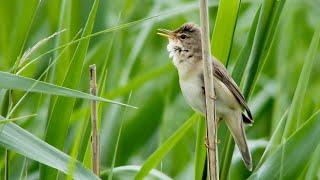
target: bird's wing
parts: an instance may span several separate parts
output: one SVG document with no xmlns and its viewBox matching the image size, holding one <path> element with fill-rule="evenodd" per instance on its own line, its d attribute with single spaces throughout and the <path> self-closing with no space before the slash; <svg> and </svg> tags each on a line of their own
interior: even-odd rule
<svg viewBox="0 0 320 180">
<path fill-rule="evenodd" d="M 214 76 L 218 78 L 221 82 L 223 82 L 232 93 L 240 104 L 246 111 L 249 119 L 243 119 L 246 123 L 246 121 L 250 121 L 247 123 L 252 123 L 252 115 L 249 108 L 246 103 L 245 99 L 236 83 L 234 81 L 226 69 L 223 64 L 222 64 L 217 60 L 213 58 Z"/>
</svg>

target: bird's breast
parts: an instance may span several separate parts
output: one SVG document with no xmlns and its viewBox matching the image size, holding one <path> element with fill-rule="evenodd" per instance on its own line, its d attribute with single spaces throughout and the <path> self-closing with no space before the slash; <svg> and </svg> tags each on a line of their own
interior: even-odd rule
<svg viewBox="0 0 320 180">
<path fill-rule="evenodd" d="M 195 110 L 201 113 L 205 114 L 206 109 L 205 108 L 205 96 L 204 91 L 202 87 L 204 87 L 204 83 L 202 79 L 198 76 L 192 75 L 188 77 L 190 78 L 184 79 L 180 79 L 180 85 L 182 93 L 186 100 L 189 105 Z M 221 81 L 214 77 L 214 81 L 216 100 L 216 112 L 218 117 L 223 117 L 235 110 L 241 109 L 241 108 L 235 98 L 229 90 Z"/>
<path fill-rule="evenodd" d="M 202 86 L 203 88 L 203 83 L 200 78 L 196 77 L 191 77 L 187 79 L 181 80 L 180 78 L 180 85 L 182 93 L 188 104 L 195 110 L 199 112 L 204 113 L 205 111 L 205 95 L 204 97 Z"/>
</svg>

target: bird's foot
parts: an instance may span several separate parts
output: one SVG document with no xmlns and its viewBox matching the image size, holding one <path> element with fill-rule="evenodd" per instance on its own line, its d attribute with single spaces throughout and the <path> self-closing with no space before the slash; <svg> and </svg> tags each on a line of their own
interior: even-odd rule
<svg viewBox="0 0 320 180">
<path fill-rule="evenodd" d="M 216 96 L 209 96 L 212 100 L 216 100 Z"/>
<path fill-rule="evenodd" d="M 207 138 L 205 138 L 205 145 L 207 149 L 214 150 L 214 148 L 212 147 L 210 147 L 209 142 Z M 218 138 L 216 141 L 216 144 L 219 144 L 220 142 L 220 141 Z"/>
<path fill-rule="evenodd" d="M 208 141 L 206 139 L 205 144 L 206 148 L 210 150 L 215 150 L 213 148 L 209 146 Z"/>
</svg>

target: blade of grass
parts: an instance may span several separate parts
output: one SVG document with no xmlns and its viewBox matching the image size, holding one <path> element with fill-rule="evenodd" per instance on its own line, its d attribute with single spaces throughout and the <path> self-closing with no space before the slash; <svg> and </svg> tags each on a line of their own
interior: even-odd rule
<svg viewBox="0 0 320 180">
<path fill-rule="evenodd" d="M 230 55 L 233 38 L 237 20 L 240 3 L 240 1 L 234 1 L 222 0 L 219 2 L 219 6 L 216 20 L 211 42 L 212 46 L 212 54 L 224 64 L 228 64 L 229 55 Z M 222 163 L 226 163 L 230 165 L 232 156 L 233 148 L 232 139 L 229 133 L 229 138 L 227 135 L 227 143 L 231 145 L 227 147 L 232 149 L 226 149 L 222 152 L 221 157 L 223 158 L 220 164 L 220 180 L 228 176 L 223 174 L 228 166 L 228 165 Z M 229 158 L 229 160 L 225 160 L 225 158 Z M 224 154 L 228 152 L 228 154 Z"/>
<path fill-rule="evenodd" d="M 35 19 L 37 13 L 41 4 L 41 0 L 39 0 L 37 5 L 31 17 L 31 20 L 28 26 L 28 29 L 24 38 L 21 49 L 20 48 L 20 53 L 18 57 L 18 60 L 16 61 L 14 66 L 13 67 L 13 71 L 16 71 L 18 67 L 21 63 L 22 58 L 19 57 L 23 56 L 22 54 L 26 43 L 30 33 L 31 29 L 32 26 Z"/>
<path fill-rule="evenodd" d="M 61 97 L 58 97 L 54 103 L 51 111 L 46 131 L 45 140 L 50 144 L 59 149 L 63 149 L 66 135 L 68 130 L 69 122 L 75 101 L 74 99 L 69 99 Z M 66 76 L 63 82 L 63 86 L 70 88 L 76 88 L 79 84 L 82 72 L 84 60 L 86 55 L 89 44 L 90 39 L 88 38 L 78 43 L 78 45 L 71 60 L 71 64 L 67 70 Z M 96 13 L 99 5 L 99 0 L 94 0 L 93 4 L 90 12 L 83 32 L 82 37 L 90 35 L 92 31 L 95 20 Z M 56 178 L 57 174 L 57 171 L 49 168 L 50 167 L 41 166 L 40 171 L 40 176 L 42 179 L 46 178 Z M 59 135 L 55 134 L 60 131 Z"/>
<path fill-rule="evenodd" d="M 232 76 L 236 83 L 239 84 L 240 84 L 243 77 L 244 72 L 249 59 L 251 50 L 253 45 L 254 38 L 258 22 L 261 9 L 261 7 L 260 5 L 254 16 L 254 18 L 251 24 L 251 26 L 245 43 L 241 51 L 239 57 L 238 55 L 236 63 L 232 72 Z"/>
<path fill-rule="evenodd" d="M 278 124 L 277 128 L 275 130 L 272 134 L 272 135 L 264 152 L 261 157 L 259 162 L 256 167 L 257 170 L 261 165 L 262 165 L 266 158 L 276 150 L 281 143 L 282 138 L 287 119 L 288 111 L 285 111 L 285 112 L 282 117 Z"/>
<path fill-rule="evenodd" d="M 22 180 L 28 179 L 27 178 L 27 174 L 28 160 L 25 156 L 22 164 L 22 168 L 23 167 L 20 173 L 19 179 Z"/>
<path fill-rule="evenodd" d="M 7 119 L 9 119 L 14 112 L 19 106 L 21 103 L 29 93 L 29 89 L 17 102 L 13 107 L 13 105 L 11 102 L 6 116 Z M 5 163 L 6 167 L 5 169 L 8 170 L 9 165 L 8 156 L 5 156 L 6 164 Z M 6 92 L 9 94 L 9 99 L 11 96 L 12 91 L 10 90 Z M 40 79 L 43 77 L 41 76 L 47 75 L 46 71 L 38 78 Z M 6 155 L 10 154 L 9 153 L 8 149 L 7 151 L 6 149 Z M 8 174 L 9 174 L 8 171 L 6 171 L 5 176 Z M 11 157 L 15 156 L 16 154 L 14 153 Z M 15 67 L 13 71 L 16 71 Z M 5 120 L 1 121 L 3 122 L 7 121 Z M 12 118 L 10 121 L 12 122 Z M 33 87 L 35 85 L 34 83 Z M 12 101 L 10 100 L 9 100 L 10 102 Z M 48 68 L 49 70 L 49 67 Z"/>
<path fill-rule="evenodd" d="M 4 154 L 4 163 L 5 161 L 4 168 L 4 179 L 7 180 L 9 179 L 10 169 L 10 159 L 9 161 L 10 156 L 10 152 L 6 147 Z M 6 110 L 6 118 L 10 118 L 9 113 L 13 106 L 12 93 L 12 92 L 10 89 L 8 92 L 7 90 L 7 95 L 6 100 L 8 104 L 8 106 Z"/>
<path fill-rule="evenodd" d="M 236 83 L 240 84 L 244 74 L 250 54 L 252 46 L 252 42 L 253 42 L 260 13 L 261 7 L 259 7 L 259 8 L 256 12 L 252 23 L 250 29 L 245 45 L 241 51 L 233 71 L 232 72 L 232 76 Z M 221 159 L 220 170 L 220 179 L 223 180 L 228 178 L 228 175 L 231 163 L 233 151 L 234 151 L 234 142 L 232 137 L 229 131 L 227 131 L 225 136 L 225 140 L 226 142 L 224 146 L 222 148 L 220 159 Z"/>
<path fill-rule="evenodd" d="M 60 57 L 63 56 L 64 52 L 68 50 L 69 46 L 67 46 L 63 48 L 60 53 L 56 56 L 52 62 L 51 64 L 49 61 L 49 65 L 46 69 L 46 71 L 49 71 L 52 66 L 56 64 Z M 18 75 L 19 75 L 24 71 L 31 65 L 39 59 L 41 58 L 41 54 L 40 56 L 37 56 L 39 57 L 32 60 L 29 60 L 29 62 L 22 66 L 16 73 Z M 74 40 L 81 34 L 82 30 L 83 29 L 80 29 L 73 38 L 72 40 Z"/>
<path fill-rule="evenodd" d="M 121 119 L 120 126 L 117 137 L 116 144 L 113 157 L 112 162 L 110 169 L 110 172 L 108 176 L 108 180 L 112 180 L 113 176 L 114 167 L 115 167 L 116 158 L 117 156 L 119 143 L 121 136 L 123 125 L 123 123 L 126 117 L 127 112 L 127 108 L 124 109 L 123 117 Z M 130 103 L 131 96 L 132 92 L 130 92 L 127 102 L 128 103 Z"/>
<path fill-rule="evenodd" d="M 104 102 L 112 103 L 122 105 L 122 103 L 120 103 L 110 100 L 104 98 L 98 97 L 72 89 L 54 85 L 52 84 L 40 81 L 25 77 L 19 76 L 12 74 L 0 71 L 0 88 L 8 89 L 21 90 L 33 92 L 43 93 L 53 95 L 64 96 L 68 97 L 81 98 L 90 100 L 94 100 Z"/>
<path fill-rule="evenodd" d="M 279 22 L 279 30 L 277 33 L 278 39 L 277 45 L 275 48 L 275 52 L 277 60 L 276 59 L 277 64 L 275 65 L 276 71 L 275 79 L 278 85 L 277 85 L 275 101 L 273 106 L 272 129 L 275 129 L 280 120 L 283 113 L 290 104 L 289 99 L 289 95 L 287 87 L 288 87 L 288 74 L 291 68 L 287 66 L 282 66 L 282 64 L 291 64 L 292 59 L 291 56 L 296 56 L 292 54 L 297 51 L 293 49 L 296 39 L 294 32 L 296 32 L 295 23 L 296 17 L 294 14 L 296 8 L 299 8 L 299 6 L 294 6 L 293 4 L 298 1 L 290 1 L 284 8 L 282 17 L 287 17 L 282 19 L 280 24 Z"/>
<path fill-rule="evenodd" d="M 13 123 L 8 123 L 1 126 L 0 141 L 0 145 L 10 150 L 18 153 L 29 158 L 51 167 L 59 170 L 64 173 L 68 174 L 68 165 L 71 160 L 69 156 L 48 144 Z M 78 161 L 77 161 L 75 170 L 72 176 L 77 179 L 100 179 L 87 169 L 82 166 Z"/>
<path fill-rule="evenodd" d="M 17 18 L 13 19 L 13 24 L 15 27 L 19 27 L 20 28 L 15 28 L 11 33 L 10 40 L 7 46 L 11 47 L 8 50 L 9 54 L 8 61 L 4 61 L 8 63 L 10 68 L 12 65 L 12 71 L 16 72 L 19 62 L 20 61 L 15 58 L 20 59 L 22 53 L 32 26 L 33 22 L 34 22 L 35 16 L 38 11 L 41 1 L 36 0 L 32 1 L 31 1 L 26 4 L 24 2 L 16 4 L 16 9 L 19 11 L 14 15 L 17 17 L 23 17 L 24 15 L 24 21 L 20 21 L 19 18 Z M 5 159 L 6 159 L 5 174 L 5 179 L 9 179 L 9 171 L 10 163 L 8 160 L 9 151 L 6 150 L 6 154 Z M 29 7 L 28 6 L 33 8 L 26 8 L 24 7 Z M 9 116 L 6 117 L 9 118 Z"/>
<path fill-rule="evenodd" d="M 173 147 L 184 135 L 192 126 L 199 119 L 199 115 L 198 114 L 194 114 L 171 136 L 146 160 L 139 171 L 136 175 L 135 179 L 139 180 L 142 179 L 149 174 L 150 171 L 158 165 L 158 164 L 162 159 Z"/>
<path fill-rule="evenodd" d="M 40 0 L 34 0 L 27 2 L 23 2 L 16 4 L 17 15 L 16 13 L 15 16 L 18 17 L 13 19 L 13 24 L 11 24 L 15 27 L 19 27 L 20 28 L 15 28 L 11 31 L 10 36 L 9 51 L 10 56 L 9 56 L 7 61 L 4 61 L 8 63 L 9 63 L 9 67 L 13 67 L 14 70 L 17 67 L 18 63 L 17 59 L 19 59 L 24 49 L 25 44 L 31 29 L 33 23 L 37 12 L 40 6 L 41 2 Z M 24 19 L 21 22 L 20 19 Z"/>
<path fill-rule="evenodd" d="M 305 179 L 315 179 L 319 178 L 320 166 L 320 144 L 319 144 L 314 153 L 311 159 L 310 158 L 311 162 L 310 165 L 307 170 L 306 175 L 304 178 Z"/>
<path fill-rule="evenodd" d="M 233 38 L 234 33 L 236 25 L 240 4 L 240 0 L 220 0 L 219 3 L 218 10 L 211 42 L 212 50 L 212 54 L 219 60 L 224 64 L 228 64 L 229 55 L 230 55 Z"/>
<path fill-rule="evenodd" d="M 276 30 L 278 23 L 283 7 L 285 3 L 285 0 L 264 0 L 262 5 L 256 32 L 250 56 L 248 74 L 244 86 L 244 97 L 248 99 L 253 91 L 257 80 L 265 62 L 274 38 L 274 33 Z"/>
<path fill-rule="evenodd" d="M 194 168 L 195 174 L 195 180 L 199 180 L 203 179 L 203 173 L 205 164 L 206 154 L 205 144 L 206 126 L 205 121 L 202 117 L 198 122 L 197 137 L 196 141 L 195 160 Z"/>
<path fill-rule="evenodd" d="M 55 47 L 58 47 L 70 41 L 72 28 L 71 23 L 72 2 L 73 1 L 66 0 L 62 0 L 61 3 L 59 19 L 59 25 L 58 30 L 65 29 L 69 30 L 57 38 L 55 43 Z M 53 69 L 52 74 L 53 81 L 49 81 L 54 83 L 60 85 L 61 85 L 65 77 L 66 73 L 65 69 L 67 68 L 70 63 L 70 61 L 71 51 L 72 51 L 70 46 L 69 46 L 65 48 L 59 51 L 59 50 L 54 53 L 54 57 L 57 58 L 55 65 Z"/>
<path fill-rule="evenodd" d="M 275 31 L 280 14 L 285 1 L 276 2 L 276 6 L 273 0 L 264 0 L 261 9 L 256 12 L 255 19 L 260 10 L 259 18 L 257 23 L 257 25 L 252 24 L 251 28 L 256 28 L 256 32 L 254 34 L 254 41 L 253 45 L 247 45 L 252 47 L 251 51 L 247 51 L 247 53 L 250 52 L 250 56 L 245 53 L 243 51 L 244 55 L 239 57 L 250 57 L 249 63 L 240 63 L 241 61 L 237 64 L 240 65 L 247 64 L 249 69 L 247 77 L 244 88 L 244 97 L 248 100 L 254 87 L 256 80 L 261 72 L 261 70 L 265 61 L 261 63 L 260 71 L 258 71 L 259 67 L 259 60 L 262 59 L 263 48 L 266 48 L 267 53 L 270 47 L 270 44 L 273 38 L 273 32 Z M 223 160 L 221 176 L 227 178 L 230 167 L 232 155 L 234 148 L 234 143 L 230 134 L 228 134 L 226 138 L 227 143 L 223 150 L 224 154 L 223 155 Z M 245 68 L 240 68 L 239 66 L 240 74 L 236 66 L 234 73 L 238 73 L 241 75 L 241 71 L 243 72 Z M 242 79 L 240 76 L 236 77 L 237 74 L 233 74 L 233 77 L 238 80 Z M 247 43 L 252 43 L 252 38 L 251 40 L 249 36 Z M 269 44 L 265 42 L 266 40 Z M 240 82 L 236 82 L 240 84 Z M 269 36 L 265 35 L 268 34 Z"/>
<path fill-rule="evenodd" d="M 128 94 L 131 91 L 142 86 L 144 84 L 149 81 L 159 77 L 163 74 L 167 73 L 173 70 L 173 67 L 171 63 L 168 64 L 162 67 L 157 68 L 148 72 L 144 73 L 141 74 L 131 80 L 126 84 L 117 88 L 114 89 L 107 93 L 106 97 L 110 98 L 114 98 Z"/>
<path fill-rule="evenodd" d="M 119 175 L 127 175 L 127 178 L 132 178 L 133 175 L 127 174 L 130 173 L 135 174 L 140 171 L 141 167 L 142 166 L 130 165 L 125 165 L 127 166 L 123 166 L 115 167 L 113 170 L 114 175 L 117 177 L 119 176 L 120 179 L 120 177 L 124 178 L 123 177 Z M 170 180 L 173 179 L 169 177 L 160 171 L 156 170 L 157 169 L 152 169 L 149 174 L 146 178 L 147 179 L 157 179 L 166 180 Z M 110 171 L 109 169 L 102 171 L 101 176 L 104 179 L 108 174 L 109 176 Z"/>
<path fill-rule="evenodd" d="M 38 49 L 45 44 L 50 40 L 56 36 L 57 36 L 66 31 L 66 29 L 65 29 L 58 31 L 47 37 L 42 39 L 39 41 L 29 49 L 23 53 L 22 57 L 18 61 L 19 63 L 18 68 L 22 66 L 28 59 L 31 55 L 33 53 Z"/>
<path fill-rule="evenodd" d="M 76 158 L 77 157 L 79 153 L 80 145 L 82 138 L 81 130 L 84 129 L 85 124 L 86 126 L 86 121 L 81 121 L 79 122 L 79 126 L 76 131 L 81 133 L 75 133 L 77 134 L 74 141 L 74 146 L 73 144 L 72 149 L 70 155 L 73 160 L 69 162 L 68 166 L 69 172 L 67 179 L 69 180 L 73 179 L 73 174 L 75 170 L 76 166 L 77 163 Z M 91 130 L 90 132 L 89 130 L 90 134 L 89 137 L 91 134 Z M 81 165 L 85 166 L 84 164 Z"/>
<path fill-rule="evenodd" d="M 197 9 L 198 7 L 198 3 L 188 3 L 190 4 L 182 5 L 178 8 L 174 8 L 167 10 L 161 12 L 155 15 L 153 15 L 149 17 L 140 19 L 135 21 L 130 21 L 132 22 L 122 24 L 109 28 L 100 31 L 80 38 L 64 44 L 57 47 L 41 54 L 37 57 L 33 59 L 27 64 L 25 68 L 36 62 L 46 55 L 47 55 L 60 49 L 68 47 L 74 44 L 87 39 L 90 38 L 104 34 L 121 30 L 126 29 L 127 29 L 133 26 L 140 25 L 145 22 L 148 21 L 161 21 L 171 17 L 177 15 L 189 12 Z M 214 6 L 213 7 L 218 5 L 217 1 L 209 4 L 210 7 Z M 256 1 L 254 1 L 248 0 L 247 3 L 252 3 Z"/>
<path fill-rule="evenodd" d="M 312 155 L 319 143 L 320 134 L 318 132 L 320 127 L 320 123 L 319 118 L 320 111 L 319 110 L 311 116 L 304 124 L 303 126 L 296 131 L 272 154 L 268 157 L 265 161 L 248 179 L 278 179 L 280 175 L 284 179 L 293 179 L 297 177 L 301 172 L 308 161 Z M 279 161 L 284 161 L 280 164 Z M 284 166 L 286 168 L 280 168 Z"/>
<path fill-rule="evenodd" d="M 251 109 L 252 114 L 255 114 L 255 116 L 260 116 L 258 115 L 263 114 L 264 110 L 267 110 L 263 108 L 269 105 L 267 104 L 272 100 L 274 100 L 275 96 L 276 83 L 272 80 L 269 80 L 262 83 L 261 83 L 263 87 L 259 93 L 255 94 L 248 103 L 248 106 L 252 108 Z M 282 115 L 280 118 L 281 119 Z"/>
<path fill-rule="evenodd" d="M 120 68 L 121 70 L 120 77 L 117 83 L 121 86 L 125 84 L 127 84 L 130 79 L 133 67 L 137 60 L 137 58 L 139 54 L 143 48 L 142 48 L 147 38 L 147 36 L 150 32 L 153 26 L 154 22 L 153 21 L 149 21 L 142 24 L 142 27 L 140 27 L 139 31 L 133 41 L 134 46 L 130 50 L 126 60 L 126 63 Z M 156 13 L 160 10 L 160 6 L 163 1 L 156 1 L 148 14 L 152 14 Z M 115 118 L 111 118 L 113 119 L 110 119 L 110 123 L 115 125 L 112 125 L 114 130 L 118 130 L 120 125 L 120 124 Z M 115 134 L 114 131 L 107 129 L 107 123 L 104 123 L 101 129 Z M 105 133 L 101 138 L 104 142 L 108 141 L 112 138 L 109 136 L 108 138 Z M 116 111 L 120 112 L 120 108 L 116 107 L 111 107 L 113 108 L 109 111 Z M 120 98 L 119 99 L 119 100 L 124 101 L 129 97 L 125 96 Z M 115 145 L 113 144 L 109 146 L 112 147 Z M 114 153 L 112 151 L 111 155 Z M 109 149 L 113 149 L 115 148 L 111 148 Z"/>
<path fill-rule="evenodd" d="M 36 81 L 24 94 L 16 103 L 10 110 L 8 114 L 7 113 L 7 117 L 11 117 L 11 116 L 18 108 L 21 104 L 26 98 L 29 94 L 31 89 L 38 83 Z M 41 74 L 37 80 L 39 81 L 42 77 L 44 77 L 45 81 L 48 76 L 48 70 L 50 69 L 50 65 L 49 65 L 45 71 Z M 42 94 L 40 96 L 40 101 L 39 99 L 38 106 L 41 100 Z M 51 58 L 49 62 L 50 63 L 51 63 Z"/>
<path fill-rule="evenodd" d="M 120 80 L 120 85 L 126 84 L 129 78 L 131 71 L 132 73 L 132 68 L 136 61 L 139 54 L 143 48 L 141 47 L 143 46 L 146 39 L 151 30 L 152 26 L 153 26 L 154 22 L 150 21 L 143 24 L 142 25 L 141 30 L 137 36 L 137 37 L 134 43 L 134 47 L 131 50 L 128 57 L 127 62 L 123 68 L 122 74 Z M 150 12 L 150 15 L 156 13 L 160 10 L 161 3 L 163 3 L 163 1 L 159 0 L 155 2 L 155 4 Z"/>
<path fill-rule="evenodd" d="M 54 65 L 56 61 L 64 51 L 66 49 L 64 49 L 55 60 L 51 63 L 51 59 L 50 59 L 48 67 L 44 70 L 44 71 L 39 77 L 37 81 L 34 81 L 30 87 L 27 91 L 19 100 L 12 108 L 9 108 L 10 112 L 8 112 L 7 117 L 7 118 L 11 116 L 20 105 L 25 98 L 26 98 L 28 94 L 29 96 L 30 91 L 40 82 L 38 80 L 42 78 L 44 75 L 45 77 L 44 79 L 48 78 L 47 77 L 48 72 L 53 65 Z M 13 156 L 12 157 L 16 155 L 17 154 L 13 154 Z M 39 99 L 38 106 L 40 102 L 40 101 Z M 76 34 L 75 38 L 77 36 Z M 19 73 L 18 71 L 17 74 Z"/>
<path fill-rule="evenodd" d="M 151 16 L 146 18 L 138 19 L 140 20 L 133 21 L 119 25 L 100 31 L 96 32 L 97 33 L 92 33 L 88 35 L 83 35 L 82 33 L 82 37 L 78 39 L 71 41 L 60 46 L 52 49 L 41 54 L 37 57 L 34 59 L 30 60 L 30 62 L 25 66 L 29 66 L 32 64 L 36 62 L 42 58 L 42 57 L 58 50 L 61 49 L 68 47 L 76 43 L 78 43 L 84 41 L 88 41 L 90 38 L 104 34 L 117 31 L 124 29 L 126 29 L 133 26 L 138 25 L 146 21 L 148 21 L 160 17 L 158 16 L 162 16 L 159 14 L 157 15 Z"/>
<path fill-rule="evenodd" d="M 285 129 L 284 138 L 286 138 L 290 136 L 297 128 L 302 123 L 301 116 L 300 118 L 304 98 L 306 93 L 308 83 L 313 66 L 314 62 L 316 59 L 319 47 L 320 37 L 320 23 L 315 31 L 306 57 L 298 82 L 289 111 L 287 123 Z"/>
<path fill-rule="evenodd" d="M 108 49 L 105 57 L 103 66 L 101 75 L 98 82 L 100 84 L 98 92 L 99 92 L 99 96 L 102 96 L 103 94 L 106 90 L 107 74 L 108 64 L 111 53 L 111 52 L 113 45 L 116 34 L 116 32 L 115 31 L 112 35 L 111 39 L 108 44 Z M 119 24 L 121 20 L 121 16 L 122 14 L 120 11 L 118 18 L 117 24 Z M 99 114 L 101 114 L 102 108 L 101 110 L 101 106 L 100 106 L 98 115 Z M 99 123 L 100 125 L 100 122 Z"/>
<path fill-rule="evenodd" d="M 0 120 L 0 125 L 3 124 L 16 121 L 26 119 L 37 116 L 37 114 L 30 114 L 32 115 L 28 115 L 14 118 L 4 119 Z"/>
</svg>

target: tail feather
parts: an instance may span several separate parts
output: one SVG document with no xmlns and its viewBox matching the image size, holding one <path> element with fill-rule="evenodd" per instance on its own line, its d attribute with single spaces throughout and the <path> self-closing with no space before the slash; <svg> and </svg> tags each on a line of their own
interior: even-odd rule
<svg viewBox="0 0 320 180">
<path fill-rule="evenodd" d="M 231 116 L 225 119 L 226 121 L 226 123 L 229 129 L 230 130 L 235 142 L 237 145 L 242 156 L 244 163 L 248 170 L 252 171 L 252 160 L 250 151 L 247 144 L 247 140 L 245 134 L 243 126 L 242 116 L 241 113 L 235 113 L 234 116 Z"/>
<path fill-rule="evenodd" d="M 242 118 L 243 122 L 251 126 L 252 125 L 254 121 L 250 118 L 246 116 L 246 115 L 242 113 Z"/>
</svg>

